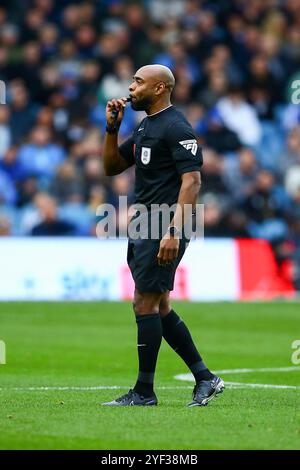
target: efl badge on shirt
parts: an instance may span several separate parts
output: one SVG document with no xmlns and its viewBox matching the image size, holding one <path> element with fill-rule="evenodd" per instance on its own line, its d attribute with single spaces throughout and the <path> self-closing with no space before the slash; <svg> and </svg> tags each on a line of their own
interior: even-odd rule
<svg viewBox="0 0 300 470">
<path fill-rule="evenodd" d="M 142 163 L 146 165 L 149 164 L 151 157 L 151 148 L 146 147 L 142 147 L 141 155 L 141 159 Z"/>
<path fill-rule="evenodd" d="M 185 148 L 188 150 L 190 150 L 192 154 L 193 155 L 195 156 L 197 152 L 198 147 L 196 139 L 191 139 L 187 140 L 181 141 L 179 143 Z"/>
</svg>

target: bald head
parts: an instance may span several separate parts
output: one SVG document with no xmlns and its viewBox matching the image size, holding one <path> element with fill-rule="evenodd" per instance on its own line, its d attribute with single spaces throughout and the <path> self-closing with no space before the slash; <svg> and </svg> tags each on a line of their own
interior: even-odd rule
<svg viewBox="0 0 300 470">
<path fill-rule="evenodd" d="M 163 65 L 157 64 L 147 65 L 142 67 L 138 70 L 136 74 L 137 76 L 141 75 L 142 78 L 148 79 L 152 79 L 158 82 L 160 81 L 164 83 L 167 89 L 171 92 L 175 85 L 175 79 L 173 74 L 171 70 L 167 67 Z"/>
<path fill-rule="evenodd" d="M 167 107 L 170 105 L 170 96 L 175 84 L 175 79 L 172 72 L 168 67 L 157 64 L 152 65 L 147 65 L 140 68 L 135 74 L 133 78 L 133 82 L 129 88 L 131 99 L 131 107 L 137 111 L 144 110 L 147 114 L 151 114 Z"/>
</svg>

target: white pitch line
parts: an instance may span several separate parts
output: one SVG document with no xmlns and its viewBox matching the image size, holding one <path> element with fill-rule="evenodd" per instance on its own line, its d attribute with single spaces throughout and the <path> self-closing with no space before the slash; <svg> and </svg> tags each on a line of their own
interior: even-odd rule
<svg viewBox="0 0 300 470">
<path fill-rule="evenodd" d="M 22 387 L 4 388 L 0 388 L 0 391 L 43 391 L 41 392 L 50 391 L 87 391 L 110 390 L 115 390 L 128 389 L 128 386 L 101 386 L 79 387 L 72 386 L 68 387 L 55 386 L 53 387 Z M 300 386 L 279 385 L 271 384 L 255 384 L 251 383 L 229 382 L 225 382 L 226 387 L 234 389 L 247 388 L 260 388 L 283 389 L 289 389 L 300 390 Z M 187 386 L 161 386 L 155 387 L 159 390 L 188 390 L 192 389 L 192 386 L 185 385 Z"/>
<path fill-rule="evenodd" d="M 104 390 L 125 389 L 129 387 L 121 386 L 89 386 L 91 387 L 85 386 L 87 387 L 81 386 L 83 387 L 77 386 L 43 386 L 39 387 L 9 387 L 5 388 L 1 387 L 0 391 L 85 391 Z"/>
<path fill-rule="evenodd" d="M 40 387 L 22 387 L 0 388 L 0 391 L 86 391 L 109 390 L 128 389 L 128 386 L 54 386 L 42 386 Z M 266 368 L 251 369 L 249 368 L 241 369 L 227 369 L 218 371 L 214 371 L 214 373 L 222 375 L 229 374 L 238 374 L 254 372 L 279 372 L 300 371 L 300 367 L 294 366 L 288 367 Z M 260 388 L 283 389 L 288 389 L 299 390 L 300 386 L 265 384 L 242 383 L 238 382 L 225 382 L 226 386 L 230 388 Z M 158 386 L 157 389 L 164 390 L 184 390 L 191 389 L 191 386 L 185 385 L 187 386 Z M 194 382 L 194 378 L 192 374 L 188 373 L 189 374 L 180 374 L 173 377 L 178 380 L 185 381 Z"/>
<path fill-rule="evenodd" d="M 294 366 L 288 367 L 264 368 L 259 368 L 229 369 L 214 371 L 214 373 L 219 375 L 232 374 L 241 374 L 255 372 L 287 372 L 300 371 L 300 367 Z M 287 389 L 300 390 L 300 386 L 283 385 L 267 384 L 242 383 L 240 382 L 225 382 L 225 384 L 231 388 L 259 388 L 282 389 Z M 183 381 L 194 382 L 194 378 L 192 374 L 188 373 L 189 374 L 181 374 L 174 376 L 175 379 Z"/>
<path fill-rule="evenodd" d="M 290 367 L 286 367 L 266 368 L 254 368 L 234 369 L 228 369 L 217 371 L 213 371 L 217 374 L 237 374 L 241 373 L 262 372 L 281 372 L 296 371 L 300 371 L 300 367 L 298 366 L 288 366 Z"/>
<path fill-rule="evenodd" d="M 255 368 L 233 369 L 229 369 L 213 371 L 214 373 L 218 375 L 233 374 L 238 374 L 264 372 L 292 372 L 299 371 L 300 373 L 300 367 L 298 366 L 291 366 L 287 367 L 264 368 Z M 179 374 L 174 377 L 175 379 L 183 381 L 194 382 L 194 377 L 191 373 L 188 373 L 184 374 Z"/>
<path fill-rule="evenodd" d="M 20 387 L 4 388 L 0 388 L 0 391 L 86 391 L 109 390 L 115 390 L 124 389 L 128 390 L 129 386 L 97 386 L 83 387 L 69 386 L 71 387 L 63 386 L 65 387 L 57 386 L 51 387 Z M 163 390 L 172 390 L 176 389 L 181 390 L 191 389 L 192 386 L 185 385 L 187 386 L 159 386 L 155 388 Z"/>
<path fill-rule="evenodd" d="M 269 384 L 257 384 L 249 383 L 229 382 L 225 382 L 225 385 L 229 386 L 227 385 L 233 386 L 233 388 L 260 388 L 279 389 L 287 389 L 300 390 L 300 386 L 281 385 Z"/>
</svg>

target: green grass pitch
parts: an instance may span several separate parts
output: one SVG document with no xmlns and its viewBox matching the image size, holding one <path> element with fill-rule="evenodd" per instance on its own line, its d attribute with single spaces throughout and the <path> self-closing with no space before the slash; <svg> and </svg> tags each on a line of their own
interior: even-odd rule
<svg viewBox="0 0 300 470">
<path fill-rule="evenodd" d="M 291 388 L 236 387 L 228 385 L 224 393 L 205 407 L 187 408 L 186 404 L 190 401 L 193 383 L 175 380 L 174 375 L 188 373 L 187 368 L 165 342 L 161 347 L 156 377 L 156 390 L 159 401 L 159 407 L 101 408 L 100 403 L 115 398 L 129 389 L 135 382 L 137 365 L 136 352 L 136 327 L 129 303 L 20 303 L 0 303 L 0 339 L 6 342 L 7 363 L 0 366 L 0 449 L 236 449 L 300 449 L 300 367 L 296 370 L 220 374 L 226 382 L 253 384 L 286 385 Z M 265 368 L 292 367 L 292 342 L 300 337 L 300 306 L 296 303 L 275 302 L 267 303 L 199 303 L 176 302 L 174 307 L 187 323 L 204 359 L 211 369 Z"/>
</svg>

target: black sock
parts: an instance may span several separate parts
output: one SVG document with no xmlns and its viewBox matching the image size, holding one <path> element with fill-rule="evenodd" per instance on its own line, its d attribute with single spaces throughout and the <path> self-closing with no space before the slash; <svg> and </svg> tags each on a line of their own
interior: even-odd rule
<svg viewBox="0 0 300 470">
<path fill-rule="evenodd" d="M 194 375 L 196 382 L 203 380 L 209 380 L 215 376 L 209 371 L 209 370 L 204 363 L 193 341 L 190 333 L 186 325 L 176 313 L 174 310 L 171 310 L 167 316 L 161 318 L 163 330 L 163 336 L 167 342 L 184 361 Z"/>
<path fill-rule="evenodd" d="M 153 393 L 153 384 L 156 365 L 158 354 L 162 339 L 162 326 L 159 314 L 138 315 L 136 318 L 138 332 L 137 336 L 139 367 L 139 374 L 134 390 L 138 393 L 146 397 L 150 397 Z"/>
</svg>

